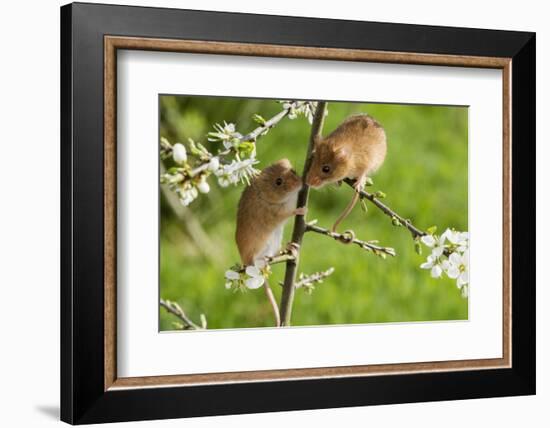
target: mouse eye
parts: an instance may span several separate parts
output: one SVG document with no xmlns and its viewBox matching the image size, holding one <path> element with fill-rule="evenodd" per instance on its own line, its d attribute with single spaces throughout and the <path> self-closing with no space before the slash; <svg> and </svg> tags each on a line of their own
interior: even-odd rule
<svg viewBox="0 0 550 428">
<path fill-rule="evenodd" d="M 329 173 L 331 169 L 329 165 L 323 165 L 322 168 L 322 172 L 325 173 Z"/>
<path fill-rule="evenodd" d="M 282 185 L 283 181 L 283 179 L 279 177 L 279 178 L 276 179 L 275 184 L 278 186 Z"/>
</svg>

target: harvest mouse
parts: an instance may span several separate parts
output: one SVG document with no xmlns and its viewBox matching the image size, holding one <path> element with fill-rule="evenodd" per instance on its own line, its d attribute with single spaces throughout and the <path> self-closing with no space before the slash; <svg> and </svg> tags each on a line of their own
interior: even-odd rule
<svg viewBox="0 0 550 428">
<path fill-rule="evenodd" d="M 356 191 L 351 201 L 332 227 L 333 233 L 341 221 L 349 214 L 359 199 L 359 192 L 364 187 L 368 175 L 373 173 L 383 164 L 386 153 L 386 135 L 382 126 L 373 118 L 366 114 L 357 114 L 349 117 L 325 138 L 318 139 L 315 143 L 311 165 L 306 178 L 306 183 L 313 188 L 319 188 L 327 184 L 341 181 L 346 178 L 356 179 L 354 186 Z"/>
<path fill-rule="evenodd" d="M 243 265 L 251 265 L 267 256 L 273 256 L 279 253 L 281 246 L 284 225 L 289 218 L 295 215 L 305 215 L 305 208 L 296 208 L 298 191 L 302 188 L 302 180 L 292 168 L 291 163 L 286 159 L 281 159 L 263 170 L 243 192 L 239 202 L 237 218 L 236 240 Z M 265 282 L 266 292 L 276 314 L 276 323 L 280 325 L 279 317 L 277 306 L 269 285 Z"/>
</svg>

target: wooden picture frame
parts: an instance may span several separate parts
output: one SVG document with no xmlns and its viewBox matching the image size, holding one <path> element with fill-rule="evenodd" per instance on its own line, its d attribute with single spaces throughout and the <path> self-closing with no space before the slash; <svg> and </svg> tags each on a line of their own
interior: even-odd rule
<svg viewBox="0 0 550 428">
<path fill-rule="evenodd" d="M 74 424 L 378 404 L 531 394 L 535 393 L 535 224 L 534 220 L 535 92 L 535 35 L 530 33 L 223 13 L 74 3 L 61 8 L 62 201 L 61 386 L 61 419 Z M 119 378 L 116 370 L 116 56 L 118 49 L 393 63 L 502 69 L 503 77 L 503 287 L 503 358 L 414 363 L 258 371 L 207 374 Z"/>
</svg>

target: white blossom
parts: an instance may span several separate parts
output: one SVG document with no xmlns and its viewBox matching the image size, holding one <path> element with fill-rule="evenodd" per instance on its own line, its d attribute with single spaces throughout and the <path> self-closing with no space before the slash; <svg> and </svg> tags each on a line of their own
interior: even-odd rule
<svg viewBox="0 0 550 428">
<path fill-rule="evenodd" d="M 233 270 L 226 270 L 225 275 L 226 280 L 225 287 L 226 289 L 230 289 L 233 283 L 240 280 L 240 274 L 237 272 Z"/>
<path fill-rule="evenodd" d="M 440 278 L 444 272 L 450 278 L 456 280 L 456 285 L 461 291 L 462 296 L 468 297 L 469 275 L 469 236 L 468 232 L 461 232 L 449 229 L 446 229 L 441 236 L 431 234 L 420 237 L 421 242 L 431 249 L 431 253 L 425 262 L 419 266 L 423 269 L 430 269 L 432 278 Z"/>
<path fill-rule="evenodd" d="M 446 272 L 449 278 L 456 279 L 457 287 L 461 288 L 469 283 L 469 251 L 467 250 L 461 254 L 457 253 L 452 253 L 449 257 L 449 267 Z"/>
<path fill-rule="evenodd" d="M 461 253 L 467 250 L 469 241 L 469 236 L 468 232 L 462 232 L 454 231 L 447 229 L 445 233 L 447 234 L 447 238 L 450 243 L 456 246 L 456 250 Z"/>
<path fill-rule="evenodd" d="M 217 157 L 212 157 L 209 162 L 208 166 L 208 170 L 212 172 L 217 171 L 220 165 L 219 158 Z"/>
<path fill-rule="evenodd" d="M 430 269 L 431 271 L 431 275 L 433 278 L 437 278 L 441 277 L 443 270 L 440 264 L 438 257 L 436 257 L 432 254 L 431 254 L 427 257 L 427 261 L 419 266 L 423 269 Z"/>
<path fill-rule="evenodd" d="M 256 289 L 262 286 L 265 282 L 265 276 L 264 269 L 267 265 L 264 259 L 255 260 L 254 264 L 246 267 L 245 271 L 249 278 L 245 280 L 245 286 L 250 289 Z"/>
<path fill-rule="evenodd" d="M 210 191 L 210 187 L 208 183 L 205 178 L 202 178 L 198 185 L 197 186 L 198 191 L 204 194 L 208 193 Z"/>
<path fill-rule="evenodd" d="M 254 158 L 250 158 L 241 161 L 233 160 L 230 164 L 224 165 L 215 172 L 220 186 L 225 187 L 231 184 L 237 184 L 240 182 L 246 182 L 248 185 L 250 180 L 260 172 L 252 166 L 260 162 Z"/>
<path fill-rule="evenodd" d="M 176 189 L 176 192 L 179 198 L 180 202 L 183 206 L 187 206 L 197 198 L 198 192 L 197 188 L 188 183 L 185 183 L 184 186 Z"/>
<path fill-rule="evenodd" d="M 444 234 L 440 236 L 442 237 L 438 237 L 434 235 L 425 235 L 421 237 L 421 242 L 425 244 L 428 247 L 432 249 L 432 255 L 435 257 L 439 257 L 442 255 L 445 248 L 445 241 L 446 235 Z"/>
<path fill-rule="evenodd" d="M 293 102 L 289 101 L 283 101 L 283 109 L 288 110 L 288 118 L 292 120 L 298 117 L 299 114 L 304 115 L 310 124 L 312 124 L 315 110 L 317 106 L 317 102 L 305 101 L 297 101 Z M 327 113 L 325 110 L 325 116 Z"/>
<path fill-rule="evenodd" d="M 214 126 L 215 132 L 208 132 L 208 141 L 216 142 L 221 141 L 226 149 L 231 149 L 229 148 L 236 147 L 240 142 L 241 137 L 242 139 L 242 134 L 236 131 L 235 124 L 231 123 L 228 123 L 224 121 L 224 125 L 216 124 Z"/>
<path fill-rule="evenodd" d="M 187 160 L 187 154 L 186 149 L 184 145 L 180 143 L 175 143 L 172 150 L 173 156 L 173 158 L 176 163 L 181 164 L 185 163 Z"/>
</svg>

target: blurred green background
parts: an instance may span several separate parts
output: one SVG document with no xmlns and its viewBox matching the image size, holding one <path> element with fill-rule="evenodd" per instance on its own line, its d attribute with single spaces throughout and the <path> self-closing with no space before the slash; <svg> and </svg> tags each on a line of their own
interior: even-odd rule
<svg viewBox="0 0 550 428">
<path fill-rule="evenodd" d="M 309 273 L 334 267 L 336 271 L 310 294 L 301 289 L 297 290 L 293 310 L 292 325 L 399 322 L 468 319 L 468 303 L 450 278 L 432 279 L 428 270 L 418 268 L 429 252 L 426 247 L 422 256 L 415 253 L 413 240 L 407 229 L 393 226 L 390 219 L 370 204 L 367 214 L 358 205 L 338 230 L 354 229 L 358 238 L 366 240 L 378 239 L 381 245 L 394 247 L 398 257 L 383 260 L 352 245 L 344 245 L 320 235 L 309 233 L 304 237 L 299 272 Z M 387 195 L 385 202 L 398 213 L 423 230 L 436 224 L 440 233 L 448 226 L 467 231 L 468 171 L 468 109 L 462 107 L 330 102 L 324 128 L 324 136 L 336 128 L 348 115 L 359 112 L 369 113 L 383 125 L 387 133 L 388 149 L 386 160 L 379 172 L 373 176 L 374 184 L 370 189 L 384 191 Z M 187 208 L 169 202 L 163 193 L 161 197 L 160 263 L 160 296 L 178 302 L 190 317 L 198 323 L 201 312 L 205 314 L 210 328 L 242 328 L 272 326 L 272 312 L 262 289 L 242 293 L 224 289 L 224 271 L 240 260 L 234 239 L 237 205 L 243 186 L 220 188 L 212 176 L 210 194 L 202 195 Z M 274 100 L 177 96 L 164 96 L 160 97 L 160 134 L 171 142 L 187 143 L 188 138 L 204 143 L 214 154 L 221 143 L 207 143 L 206 136 L 214 123 L 233 122 L 243 135 L 258 126 L 251 119 L 255 112 L 268 119 L 281 110 L 281 105 Z M 258 168 L 262 168 L 283 157 L 288 157 L 298 171 L 302 170 L 311 125 L 302 115 L 293 120 L 286 118 L 257 143 Z M 345 185 L 341 187 L 332 186 L 310 192 L 308 220 L 317 218 L 320 226 L 329 228 L 352 197 L 352 190 Z M 283 264 L 274 266 L 270 281 L 279 301 L 284 268 Z M 160 308 L 160 330 L 172 330 L 177 319 Z M 292 218 L 286 225 L 284 242 L 288 242 L 293 223 Z"/>
</svg>

